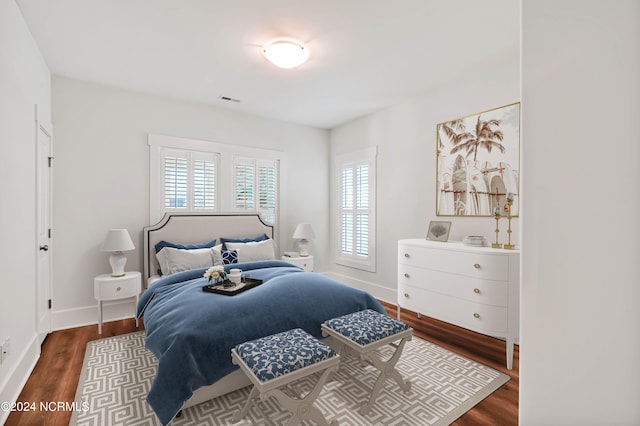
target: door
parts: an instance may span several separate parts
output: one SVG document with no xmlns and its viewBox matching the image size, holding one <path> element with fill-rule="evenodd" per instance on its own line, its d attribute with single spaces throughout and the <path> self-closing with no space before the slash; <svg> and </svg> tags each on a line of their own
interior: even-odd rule
<svg viewBox="0 0 640 426">
<path fill-rule="evenodd" d="M 37 157 L 36 172 L 37 192 L 36 217 L 37 223 L 36 227 L 37 237 L 36 246 L 37 256 L 36 299 L 37 329 L 40 345 L 51 330 L 51 287 L 52 265 L 51 204 L 52 199 L 51 172 L 52 148 L 52 133 L 51 126 L 40 122 L 36 119 L 37 135 Z"/>
</svg>

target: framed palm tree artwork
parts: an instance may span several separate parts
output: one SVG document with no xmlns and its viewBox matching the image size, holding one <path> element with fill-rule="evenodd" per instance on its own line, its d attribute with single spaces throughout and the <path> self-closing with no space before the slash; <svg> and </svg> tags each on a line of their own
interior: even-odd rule
<svg viewBox="0 0 640 426">
<path fill-rule="evenodd" d="M 437 162 L 436 167 L 437 183 L 436 215 L 441 216 L 493 216 L 496 208 L 505 215 L 510 211 L 512 216 L 518 216 L 519 208 L 520 102 L 437 124 Z M 507 195 L 514 200 L 510 207 L 507 203 Z"/>
</svg>

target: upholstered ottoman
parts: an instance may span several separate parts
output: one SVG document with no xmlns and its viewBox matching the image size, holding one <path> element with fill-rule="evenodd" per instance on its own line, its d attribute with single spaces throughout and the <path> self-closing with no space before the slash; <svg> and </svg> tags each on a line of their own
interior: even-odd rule
<svg viewBox="0 0 640 426">
<path fill-rule="evenodd" d="M 272 396 L 279 402 L 282 408 L 292 413 L 287 425 L 299 424 L 306 419 L 310 419 L 321 425 L 329 425 L 319 409 L 313 405 L 332 372 L 338 369 L 340 357 L 332 348 L 316 339 L 302 329 L 295 329 L 240 344 L 232 350 L 232 359 L 248 377 L 254 385 L 244 407 L 234 414 L 233 420 L 238 421 L 247 414 L 257 396 L 264 400 Z M 305 397 L 293 398 L 283 392 L 280 388 L 314 373 L 322 372 L 315 386 Z"/>
<path fill-rule="evenodd" d="M 407 324 L 375 311 L 371 310 L 364 310 L 332 319 L 324 322 L 321 327 L 324 336 L 332 336 L 337 345 L 338 353 L 343 356 L 350 352 L 355 352 L 361 360 L 370 362 L 380 373 L 372 389 L 368 402 L 364 403 L 359 412 L 364 415 L 368 413 L 387 379 L 392 378 L 396 381 L 402 390 L 409 393 L 411 386 L 410 381 L 404 381 L 399 372 L 395 367 L 400 357 L 406 341 L 411 340 L 413 331 Z M 392 356 L 385 362 L 373 352 L 386 344 L 392 344 L 396 349 Z"/>
</svg>

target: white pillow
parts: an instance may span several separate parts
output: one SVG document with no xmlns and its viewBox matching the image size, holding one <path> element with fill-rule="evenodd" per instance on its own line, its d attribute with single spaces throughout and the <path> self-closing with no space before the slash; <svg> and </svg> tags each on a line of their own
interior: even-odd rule
<svg viewBox="0 0 640 426">
<path fill-rule="evenodd" d="M 225 243 L 228 250 L 237 250 L 238 254 L 238 262 L 247 262 L 261 260 L 271 260 L 275 258 L 273 240 L 268 238 L 267 240 L 256 242 L 237 243 L 229 242 Z"/>
<path fill-rule="evenodd" d="M 214 266 L 219 266 L 224 264 L 221 251 L 222 245 L 218 245 L 211 248 L 211 252 Z"/>
<path fill-rule="evenodd" d="M 158 252 L 156 254 L 156 258 L 157 258 L 161 273 L 162 277 L 169 274 L 169 265 L 168 265 L 166 256 L 165 247 Z"/>
<path fill-rule="evenodd" d="M 159 261 L 163 256 L 166 263 L 167 272 L 166 274 L 161 261 L 160 264 L 163 275 L 170 275 L 181 271 L 205 267 L 213 266 L 214 262 L 212 254 L 212 248 L 192 249 L 178 249 L 170 247 L 164 247 L 158 254 Z"/>
</svg>

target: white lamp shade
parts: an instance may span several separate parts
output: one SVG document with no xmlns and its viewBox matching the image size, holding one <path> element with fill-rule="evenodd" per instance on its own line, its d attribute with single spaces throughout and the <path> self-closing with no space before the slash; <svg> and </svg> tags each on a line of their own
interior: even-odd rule
<svg viewBox="0 0 640 426">
<path fill-rule="evenodd" d="M 100 251 L 111 252 L 118 252 L 127 251 L 135 249 L 134 245 L 127 230 L 125 229 L 110 229 L 107 234 Z"/>
<path fill-rule="evenodd" d="M 307 48 L 301 44 L 294 41 L 280 40 L 272 43 L 265 47 L 263 51 L 266 58 L 275 65 L 281 68 L 288 69 L 297 67 L 306 61 L 309 56 L 309 52 Z"/>
<path fill-rule="evenodd" d="M 298 224 L 294 233 L 293 236 L 294 239 L 301 239 L 307 240 L 315 238 L 315 234 L 311 225 L 307 223 L 301 223 L 303 224 Z"/>
</svg>

